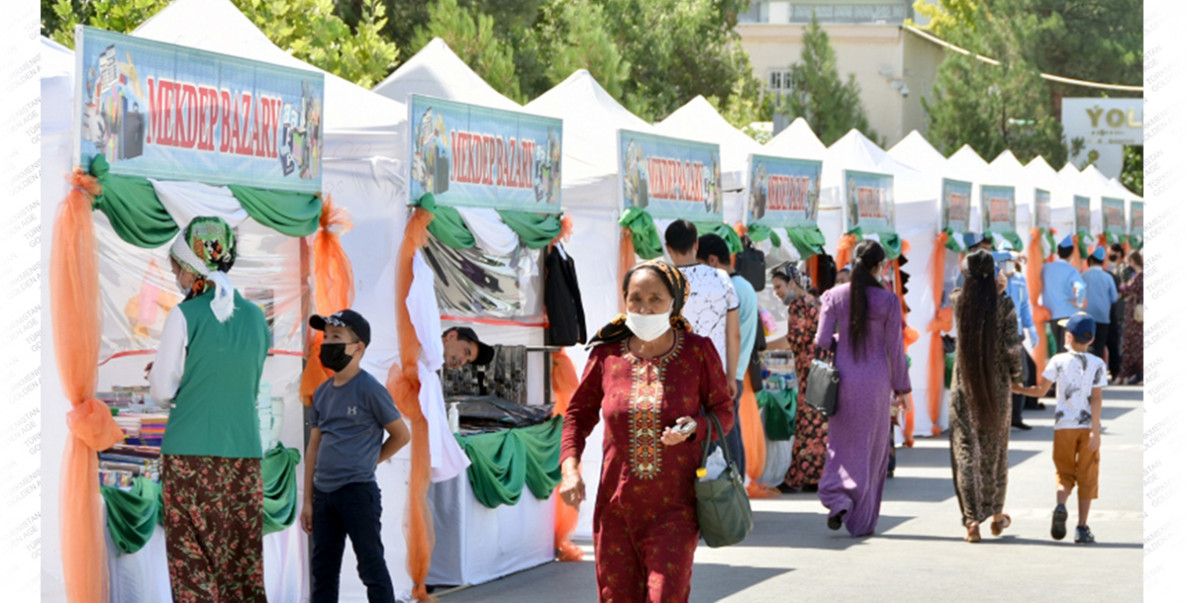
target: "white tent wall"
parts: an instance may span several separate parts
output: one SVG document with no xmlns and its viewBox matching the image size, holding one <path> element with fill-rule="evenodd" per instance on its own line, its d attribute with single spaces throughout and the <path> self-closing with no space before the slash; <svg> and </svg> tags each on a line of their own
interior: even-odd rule
<svg viewBox="0 0 1188 603">
<path fill-rule="evenodd" d="M 1055 239 L 1057 243 L 1065 236 L 1072 232 L 1073 220 L 1072 196 L 1063 180 L 1051 166 L 1041 156 L 1037 156 L 1025 166 L 1031 176 L 1034 187 L 1046 190 L 1050 193 L 1050 202 L 1052 226 L 1056 231 Z M 1035 203 L 1033 198 L 1029 203 Z"/>
<path fill-rule="evenodd" d="M 1034 177 L 1022 164 L 1010 150 L 1005 150 L 990 163 L 991 169 L 995 170 L 1002 175 L 1003 179 L 1015 188 L 1016 211 L 1015 228 L 1024 244 L 1024 249 L 1018 251 L 1024 253 L 1030 240 L 1030 235 L 1032 208 L 1036 186 Z"/>
</svg>

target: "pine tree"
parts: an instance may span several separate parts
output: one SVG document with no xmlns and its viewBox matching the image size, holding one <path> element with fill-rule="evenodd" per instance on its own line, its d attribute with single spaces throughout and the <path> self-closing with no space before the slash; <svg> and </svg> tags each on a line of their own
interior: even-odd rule
<svg viewBox="0 0 1188 603">
<path fill-rule="evenodd" d="M 826 32 L 822 29 L 815 13 L 804 33 L 801 60 L 791 66 L 792 78 L 792 90 L 782 100 L 775 110 L 792 118 L 803 117 L 826 146 L 833 144 L 852 129 L 856 129 L 875 142 L 879 142 L 878 135 L 870 126 L 861 102 L 860 89 L 852 73 L 844 84 L 838 74 L 836 55 Z"/>
</svg>

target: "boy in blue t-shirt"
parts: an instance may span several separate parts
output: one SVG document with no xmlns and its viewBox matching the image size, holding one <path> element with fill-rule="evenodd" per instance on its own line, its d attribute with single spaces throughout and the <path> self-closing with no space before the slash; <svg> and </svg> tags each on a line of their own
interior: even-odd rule
<svg viewBox="0 0 1188 603">
<path fill-rule="evenodd" d="M 1098 495 L 1098 478 L 1100 458 L 1102 391 L 1109 381 L 1104 360 L 1088 352 L 1096 333 L 1096 323 L 1090 314 L 1082 312 L 1071 315 L 1064 324 L 1066 351 L 1053 356 L 1049 361 L 1037 385 L 1030 387 L 1015 385 L 1011 389 L 1016 393 L 1038 397 L 1046 393 L 1054 382 L 1056 386 L 1056 406 L 1053 436 L 1053 456 L 1057 477 L 1056 491 L 1057 505 L 1053 512 L 1051 536 L 1058 541 L 1065 537 L 1067 514 L 1065 504 L 1075 485 L 1078 496 L 1078 519 L 1075 543 L 1094 544 L 1095 538 L 1087 523 L 1091 503 Z"/>
<path fill-rule="evenodd" d="M 380 492 L 375 480 L 375 467 L 391 457 L 410 440 L 409 432 L 386 389 L 370 374 L 360 369 L 360 361 L 370 341 L 370 324 L 358 313 L 348 309 L 325 317 L 314 315 L 309 320 L 310 327 L 326 332 L 320 353 L 321 364 L 335 372 L 335 376 L 317 388 L 313 396 L 310 437 L 305 460 L 305 492 L 301 520 L 303 529 L 313 537 L 311 603 L 338 601 L 339 579 L 346 536 L 350 537 L 358 562 L 359 576 L 367 588 L 369 602 L 390 603 L 395 600 L 394 590 L 384 557 L 380 519 L 382 512 Z M 385 430 L 390 436 L 384 441 Z"/>
</svg>

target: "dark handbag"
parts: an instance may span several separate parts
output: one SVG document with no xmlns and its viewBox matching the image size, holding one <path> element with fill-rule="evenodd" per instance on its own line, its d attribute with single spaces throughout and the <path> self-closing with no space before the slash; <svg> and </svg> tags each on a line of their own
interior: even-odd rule
<svg viewBox="0 0 1188 603">
<path fill-rule="evenodd" d="M 814 359 L 810 366 L 806 384 L 805 403 L 810 407 L 827 416 L 832 416 L 836 413 L 838 392 L 840 377 L 838 369 L 832 364 L 819 359 Z M 832 348 L 836 350 L 836 341 Z"/>
<path fill-rule="evenodd" d="M 697 502 L 697 515 L 701 535 L 708 546 L 714 548 L 735 544 L 746 538 L 753 526 L 752 513 L 742 476 L 730 456 L 723 431 L 715 415 L 706 414 L 716 432 L 727 466 L 717 478 L 705 481 L 699 480 L 694 483 Z M 701 466 L 703 471 L 709 454 L 710 438 L 708 433 L 703 446 L 703 458 Z"/>
<path fill-rule="evenodd" d="M 765 257 L 763 253 L 749 244 L 747 244 L 744 249 L 735 255 L 735 273 L 747 280 L 756 292 L 763 291 L 766 286 L 766 268 Z"/>
</svg>

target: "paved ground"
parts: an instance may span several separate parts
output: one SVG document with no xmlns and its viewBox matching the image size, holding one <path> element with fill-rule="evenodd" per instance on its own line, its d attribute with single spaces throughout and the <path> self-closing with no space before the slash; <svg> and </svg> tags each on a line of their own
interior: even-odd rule
<svg viewBox="0 0 1188 603">
<path fill-rule="evenodd" d="M 881 516 L 875 536 L 857 539 L 826 529 L 824 509 L 813 494 L 784 495 L 774 499 L 752 501 L 756 527 L 746 542 L 720 549 L 698 547 L 694 571 L 691 601 L 779 602 L 796 600 L 861 601 L 890 597 L 914 601 L 1142 601 L 1142 389 L 1123 387 L 1106 389 L 1099 499 L 1094 504 L 1089 523 L 1099 542 L 1091 547 L 1072 543 L 1076 504 L 1070 504 L 1069 536 L 1063 541 L 1053 541 L 1048 534 L 1054 499 L 1054 471 L 1051 461 L 1051 411 L 1028 411 L 1024 419 L 1036 427 L 1028 432 L 1013 430 L 1010 455 L 1011 469 L 1006 508 L 1014 523 L 1000 539 L 989 535 L 989 521 L 982 527 L 983 542 L 966 544 L 951 478 L 947 438 L 917 440 L 914 448 L 899 448 L 897 475 L 887 482 Z M 444 594 L 443 603 L 482 602 L 597 601 L 591 543 L 578 542 L 586 551 L 586 562 L 552 563 L 489 583 Z"/>
</svg>

